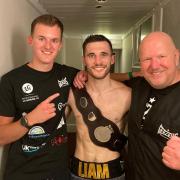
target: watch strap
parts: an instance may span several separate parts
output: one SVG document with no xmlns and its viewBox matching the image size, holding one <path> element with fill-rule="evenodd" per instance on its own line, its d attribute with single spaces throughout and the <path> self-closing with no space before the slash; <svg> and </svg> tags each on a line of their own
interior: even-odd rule
<svg viewBox="0 0 180 180">
<path fill-rule="evenodd" d="M 28 121 L 25 115 L 23 115 L 20 119 L 20 124 L 28 129 L 32 128 L 31 127 L 30 125 L 29 127 Z"/>
</svg>

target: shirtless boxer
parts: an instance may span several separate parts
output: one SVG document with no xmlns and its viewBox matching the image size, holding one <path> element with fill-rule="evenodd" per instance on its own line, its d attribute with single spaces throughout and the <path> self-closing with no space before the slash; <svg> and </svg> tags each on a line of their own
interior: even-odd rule
<svg viewBox="0 0 180 180">
<path fill-rule="evenodd" d="M 120 163 L 120 153 L 126 142 L 126 138 L 122 133 L 123 123 L 122 119 L 130 107 L 131 95 L 131 90 L 123 84 L 110 79 L 110 68 L 114 61 L 114 57 L 112 51 L 112 44 L 107 38 L 102 35 L 91 35 L 83 42 L 83 62 L 86 68 L 88 75 L 88 80 L 84 89 L 85 90 L 78 90 L 74 88 L 70 92 L 68 103 L 74 114 L 76 119 L 76 147 L 74 156 L 71 162 L 71 167 L 72 179 L 106 179 L 121 180 L 122 178 L 123 170 Z M 91 99 L 99 110 L 99 111 L 91 104 Z M 86 90 L 90 97 L 86 96 Z"/>
</svg>

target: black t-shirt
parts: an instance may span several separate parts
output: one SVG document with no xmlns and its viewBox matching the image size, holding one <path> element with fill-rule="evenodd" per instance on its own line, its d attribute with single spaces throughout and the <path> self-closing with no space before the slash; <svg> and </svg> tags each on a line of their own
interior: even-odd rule
<svg viewBox="0 0 180 180">
<path fill-rule="evenodd" d="M 159 180 L 175 180 L 180 179 L 180 171 L 174 170 L 167 167 L 163 164 L 162 159 L 162 153 L 163 149 L 167 141 L 173 134 L 180 135 L 180 117 L 179 113 L 180 109 L 180 102 L 179 98 L 180 88 L 180 84 L 179 82 L 165 89 L 160 90 L 156 90 L 151 87 L 143 78 L 137 78 L 131 81 L 132 93 L 132 98 L 131 105 L 128 117 L 128 134 L 129 138 L 128 147 L 128 172 L 127 174 L 128 180 L 150 180 L 154 179 Z M 149 109 L 146 108 L 151 106 L 153 106 Z M 143 117 L 145 119 L 142 121 Z M 151 103 L 148 102 L 151 101 Z"/>
<path fill-rule="evenodd" d="M 177 87 L 178 87 L 180 83 L 178 83 L 180 82 L 176 83 L 170 86 L 163 89 L 159 89 L 151 88 L 151 89 L 149 93 L 148 101 L 145 104 L 145 108 L 144 113 L 142 118 L 141 127 L 142 129 L 144 125 L 144 123 L 145 121 L 147 116 L 151 115 L 151 109 L 153 109 L 153 108 L 157 102 L 158 102 L 167 95 L 173 90 Z"/>
<path fill-rule="evenodd" d="M 74 77 L 78 70 L 74 68 L 55 63 L 52 70 L 48 72 L 39 72 L 25 65 L 13 70 L 2 77 L 0 85 L 0 116 L 15 117 L 15 121 L 19 119 L 25 111 L 26 114 L 33 109 L 41 102 L 54 93 L 60 92 L 60 96 L 53 100 L 56 108 L 56 116 L 53 118 L 41 124 L 37 124 L 32 127 L 27 134 L 25 134 L 21 139 L 10 144 L 5 172 L 4 180 L 19 180 L 23 179 L 30 180 L 43 180 L 47 179 L 60 180 L 68 180 L 67 155 L 67 138 L 66 123 L 64 111 L 68 97 L 70 87 L 73 81 Z"/>
</svg>

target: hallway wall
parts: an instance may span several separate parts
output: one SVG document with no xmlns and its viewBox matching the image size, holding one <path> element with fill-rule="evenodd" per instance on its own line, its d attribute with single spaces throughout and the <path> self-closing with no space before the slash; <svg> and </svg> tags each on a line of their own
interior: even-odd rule
<svg viewBox="0 0 180 180">
<path fill-rule="evenodd" d="M 163 0 L 162 2 L 155 7 L 145 16 L 141 19 L 132 27 L 131 28 L 128 33 L 124 36 L 122 46 L 122 60 L 120 66 L 120 71 L 122 72 L 126 72 L 138 69 L 140 68 L 139 65 L 135 66 L 133 66 L 134 62 L 138 62 L 137 49 L 137 43 L 135 39 L 136 39 L 137 30 L 142 24 L 144 22 L 151 16 L 153 20 L 152 31 L 162 31 L 167 33 L 172 36 L 173 39 L 178 49 L 180 48 L 180 37 L 179 33 L 180 29 L 180 13 L 179 15 L 180 1 L 178 0 Z"/>
<path fill-rule="evenodd" d="M 41 14 L 29 4 L 28 1 L 22 0 L 1 0 L 0 3 L 0 20 L 1 24 L 0 33 L 0 40 L 1 38 L 0 45 L 0 77 L 6 72 L 17 66 L 26 62 L 30 57 L 31 52 L 26 44 L 26 37 L 29 35 L 30 31 L 30 24 L 33 19 L 37 16 Z M 0 147 L 0 180 L 2 180 L 2 172 L 4 160 L 4 156 L 2 156 L 3 151 L 3 147 L 1 145 Z"/>
<path fill-rule="evenodd" d="M 6 72 L 15 67 L 27 61 L 30 56 L 30 52 L 27 45 L 26 41 L 26 37 L 29 35 L 30 31 L 30 24 L 33 19 L 40 14 L 40 13 L 29 4 L 28 1 L 22 0 L 7 0 L 5 1 L 1 0 L 0 3 L 0 20 L 1 24 L 0 33 L 0 51 L 1 49 L 0 56 L 0 77 Z"/>
</svg>

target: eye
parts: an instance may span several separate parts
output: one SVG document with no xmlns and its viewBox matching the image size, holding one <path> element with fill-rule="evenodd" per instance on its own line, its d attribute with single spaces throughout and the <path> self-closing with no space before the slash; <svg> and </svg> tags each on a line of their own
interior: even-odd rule
<svg viewBox="0 0 180 180">
<path fill-rule="evenodd" d="M 39 41 L 43 41 L 44 39 L 44 37 L 39 37 L 38 39 Z"/>
<path fill-rule="evenodd" d="M 164 55 L 160 55 L 159 54 L 158 59 L 163 59 L 165 56 Z"/>
<path fill-rule="evenodd" d="M 86 56 L 91 59 L 95 58 L 95 54 L 91 53 Z"/>
<path fill-rule="evenodd" d="M 52 39 L 52 42 L 55 43 L 59 43 L 61 41 L 58 39 Z"/>
<path fill-rule="evenodd" d="M 109 54 L 105 52 L 102 52 L 101 55 L 101 57 L 105 57 L 109 56 Z"/>
<path fill-rule="evenodd" d="M 153 58 L 147 57 L 145 58 L 144 58 L 140 61 L 143 62 L 148 62 Z"/>
</svg>

